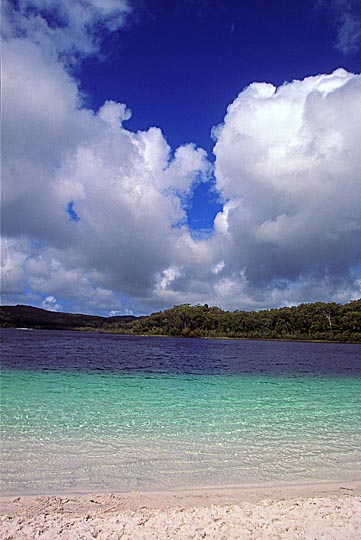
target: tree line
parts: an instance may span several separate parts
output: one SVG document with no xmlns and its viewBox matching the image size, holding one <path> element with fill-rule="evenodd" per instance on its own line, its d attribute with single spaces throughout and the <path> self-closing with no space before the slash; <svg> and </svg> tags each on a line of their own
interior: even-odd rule
<svg viewBox="0 0 361 540">
<path fill-rule="evenodd" d="M 361 300 L 357 300 L 344 305 L 333 303 L 322 303 L 304 304 L 294 307 L 287 307 L 251 312 L 239 311 L 229 312 L 216 307 L 210 307 L 206 304 L 193 306 L 186 304 L 148 316 L 134 322 L 132 326 L 132 332 L 138 334 L 162 335 L 192 337 L 217 337 L 261 339 L 310 340 L 347 341 L 361 342 Z"/>
<path fill-rule="evenodd" d="M 52 312 L 29 306 L 0 306 L 0 326 L 17 328 L 22 327 L 40 329 L 73 330 L 93 331 L 109 333 L 122 333 L 138 335 L 159 335 L 180 337 L 266 339 L 335 341 L 352 342 L 361 342 L 361 299 L 346 304 L 324 303 L 301 304 L 297 306 L 249 312 L 239 310 L 231 312 L 213 306 L 184 304 L 143 317 L 125 316 L 108 317 Z"/>
</svg>

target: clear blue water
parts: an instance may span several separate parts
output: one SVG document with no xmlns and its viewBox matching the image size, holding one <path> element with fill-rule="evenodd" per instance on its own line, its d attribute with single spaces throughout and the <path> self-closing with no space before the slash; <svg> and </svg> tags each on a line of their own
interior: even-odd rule
<svg viewBox="0 0 361 540">
<path fill-rule="evenodd" d="M 355 480 L 361 476 L 361 345 L 152 338 L 62 332 L 3 330 L 2 334 L 1 413 L 2 427 L 1 493 L 5 494 L 89 491 L 113 491 L 223 485 Z"/>
</svg>

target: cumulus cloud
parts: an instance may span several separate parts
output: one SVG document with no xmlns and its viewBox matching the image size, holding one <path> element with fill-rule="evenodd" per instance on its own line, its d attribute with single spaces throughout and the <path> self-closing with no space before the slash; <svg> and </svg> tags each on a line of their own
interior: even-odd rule
<svg viewBox="0 0 361 540">
<path fill-rule="evenodd" d="M 130 3 L 126 0 L 19 0 L 15 3 L 4 0 L 3 5 L 3 33 L 7 39 L 16 38 L 24 39 L 39 46 L 50 55 L 60 57 L 70 65 L 81 57 L 91 55 L 98 51 L 103 36 L 110 32 L 114 32 L 123 26 L 131 11 Z"/>
<path fill-rule="evenodd" d="M 341 295 L 344 288 L 358 289 L 354 279 L 361 260 L 361 195 L 360 172 L 361 154 L 359 140 L 361 129 L 361 78 L 340 69 L 329 75 L 321 75 L 286 84 L 277 89 L 270 84 L 256 83 L 245 89 L 229 107 L 223 124 L 214 130 L 217 141 L 215 146 L 217 187 L 228 201 L 216 220 L 217 235 L 223 238 L 227 267 L 233 270 L 243 268 L 249 286 L 263 302 L 274 288 L 282 292 L 285 300 L 299 288 L 305 293 L 317 287 L 322 290 L 326 283 L 330 295 Z"/>
<path fill-rule="evenodd" d="M 3 222 L 2 291 L 4 303 L 26 303 L 69 311 L 142 313 L 184 302 L 202 302 L 231 309 L 264 307 L 322 299 L 344 301 L 360 296 L 361 245 L 361 204 L 359 139 L 361 134 L 360 77 L 342 70 L 285 84 L 278 89 L 267 83 L 250 84 L 229 106 L 223 123 L 214 129 L 214 171 L 204 150 L 191 143 L 172 150 L 159 126 L 134 133 L 125 126 L 132 113 L 126 105 L 107 100 L 96 112 L 86 107 L 69 67 L 74 59 L 94 52 L 100 44 L 94 12 L 106 31 L 121 27 L 130 8 L 121 0 L 52 3 L 21 0 L 15 13 L 5 15 L 5 38 L 3 48 Z M 213 172 L 215 185 L 225 203 L 221 212 L 216 216 L 213 234 L 197 238 L 187 226 L 186 204 L 199 182 L 208 181 Z"/>
<path fill-rule="evenodd" d="M 25 289 L 37 299 L 56 298 L 58 306 L 61 299 L 72 299 L 72 309 L 109 310 L 121 306 L 120 297 L 126 295 L 141 299 L 152 294 L 157 278 L 178 256 L 178 246 L 188 252 L 196 248 L 185 225 L 186 214 L 183 202 L 198 182 L 207 180 L 211 168 L 205 151 L 192 144 L 187 144 L 172 151 L 160 129 L 155 127 L 136 133 L 127 130 L 123 125 L 132 113 L 124 104 L 108 101 L 97 111 L 88 110 L 84 105 L 75 80 L 68 71 L 64 58 L 48 54 L 46 39 L 32 28 L 34 18 L 40 17 L 41 29 L 44 25 L 44 10 L 53 11 L 52 3 L 37 6 L 24 1 L 19 3 L 19 18 L 8 18 L 6 22 L 7 34 L 4 44 L 3 129 L 3 231 L 8 256 L 5 270 L 11 277 L 4 281 L 3 300 L 16 301 Z M 82 40 L 71 42 L 67 32 L 76 24 L 70 20 L 61 31 L 66 33 L 67 46 L 61 46 L 48 29 L 58 52 L 72 54 L 72 47 L 80 43 L 79 53 L 86 53 Z M 81 19 L 86 38 L 90 44 L 89 23 L 84 21 L 83 2 L 72 2 L 81 11 L 75 15 Z M 94 8 L 112 10 L 114 6 L 125 6 L 124 2 L 93 2 Z M 67 8 L 66 0 L 57 3 L 56 15 Z M 38 15 L 33 11 L 38 6 Z"/>
</svg>

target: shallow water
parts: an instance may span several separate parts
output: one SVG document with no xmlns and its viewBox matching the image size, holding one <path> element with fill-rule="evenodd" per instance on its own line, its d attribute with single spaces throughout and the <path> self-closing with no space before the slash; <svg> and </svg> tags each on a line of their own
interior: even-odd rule
<svg viewBox="0 0 361 540">
<path fill-rule="evenodd" d="M 113 491 L 252 483 L 354 480 L 361 477 L 361 395 L 360 346 L 354 345 L 144 338 L 35 331 L 8 331 L 2 334 L 3 364 L 1 379 L 2 429 L 1 494 L 89 491 L 98 490 Z"/>
</svg>

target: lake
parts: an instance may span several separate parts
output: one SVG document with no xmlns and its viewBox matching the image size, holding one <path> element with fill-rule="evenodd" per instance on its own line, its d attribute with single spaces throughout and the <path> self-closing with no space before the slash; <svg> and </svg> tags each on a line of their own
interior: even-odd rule
<svg viewBox="0 0 361 540">
<path fill-rule="evenodd" d="M 5 495 L 99 491 L 125 491 L 250 484 L 271 484 L 357 480 L 361 475 L 361 346 L 356 344 L 306 343 L 166 338 L 68 332 L 3 329 L 1 333 L 1 404 L 2 408 L 1 493 Z"/>
</svg>

